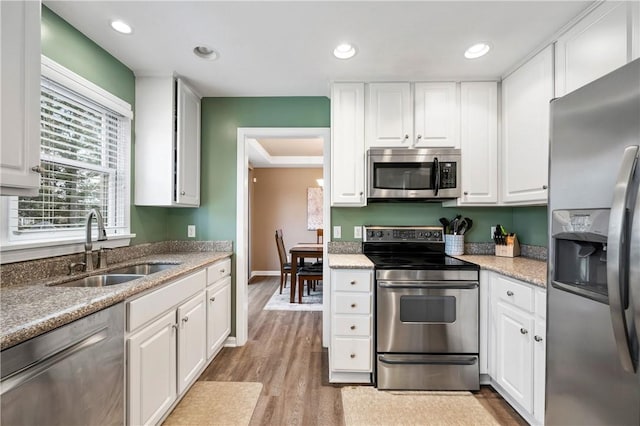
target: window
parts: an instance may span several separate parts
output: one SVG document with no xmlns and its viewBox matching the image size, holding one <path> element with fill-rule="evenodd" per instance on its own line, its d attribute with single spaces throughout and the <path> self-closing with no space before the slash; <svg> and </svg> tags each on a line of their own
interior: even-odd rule
<svg viewBox="0 0 640 426">
<path fill-rule="evenodd" d="M 41 83 L 41 114 L 40 119 L 41 139 L 40 152 L 42 172 L 39 194 L 34 197 L 4 197 L 8 216 L 3 226 L 7 232 L 3 239 L 3 245 L 37 241 L 41 247 L 55 242 L 83 239 L 86 215 L 90 209 L 97 207 L 103 215 L 108 236 L 128 236 L 129 230 L 131 109 L 129 105 L 43 56 L 43 73 Z"/>
</svg>

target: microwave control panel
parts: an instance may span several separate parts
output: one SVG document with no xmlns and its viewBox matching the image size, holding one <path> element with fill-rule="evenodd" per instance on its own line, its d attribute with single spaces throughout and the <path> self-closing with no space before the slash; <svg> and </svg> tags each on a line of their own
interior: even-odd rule
<svg viewBox="0 0 640 426">
<path fill-rule="evenodd" d="M 453 189 L 457 187 L 457 181 L 456 177 L 457 175 L 456 168 L 457 164 L 454 162 L 441 162 L 440 165 L 440 189 Z"/>
</svg>

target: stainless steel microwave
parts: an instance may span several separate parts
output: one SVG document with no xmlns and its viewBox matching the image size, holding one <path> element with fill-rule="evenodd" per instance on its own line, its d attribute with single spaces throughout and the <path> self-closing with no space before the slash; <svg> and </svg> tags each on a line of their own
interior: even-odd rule
<svg viewBox="0 0 640 426">
<path fill-rule="evenodd" d="M 372 148 L 367 151 L 367 197 L 369 201 L 426 201 L 456 198 L 461 195 L 460 176 L 461 153 L 459 149 L 412 149 L 404 148 L 390 149 Z"/>
</svg>

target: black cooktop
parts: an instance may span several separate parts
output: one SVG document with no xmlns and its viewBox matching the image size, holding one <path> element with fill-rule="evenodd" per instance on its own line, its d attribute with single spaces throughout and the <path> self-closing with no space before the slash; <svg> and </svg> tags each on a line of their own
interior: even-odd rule
<svg viewBox="0 0 640 426">
<path fill-rule="evenodd" d="M 447 269 L 452 270 L 479 270 L 479 266 L 444 254 L 440 254 L 428 253 L 424 254 L 420 253 L 390 253 L 372 254 L 365 254 L 374 264 L 377 269 L 404 269 L 443 270 Z"/>
</svg>

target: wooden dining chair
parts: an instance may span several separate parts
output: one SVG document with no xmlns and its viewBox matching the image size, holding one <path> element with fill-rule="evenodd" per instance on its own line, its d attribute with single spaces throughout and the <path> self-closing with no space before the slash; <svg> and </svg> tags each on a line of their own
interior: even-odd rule
<svg viewBox="0 0 640 426">
<path fill-rule="evenodd" d="M 323 230 L 322 228 L 318 228 L 317 230 L 316 228 L 316 234 L 317 240 L 315 241 L 319 244 L 323 243 Z"/>
<path fill-rule="evenodd" d="M 285 248 L 283 240 L 283 234 L 282 229 L 277 229 L 275 233 L 275 238 L 280 264 L 280 294 L 282 294 L 283 287 L 286 287 L 286 283 L 287 277 L 291 272 L 291 266 L 290 262 L 287 262 L 287 257 Z"/>
<path fill-rule="evenodd" d="M 302 303 L 302 296 L 304 291 L 304 287 L 305 281 L 307 284 L 307 295 L 310 295 L 311 288 L 316 289 L 316 283 L 322 280 L 323 276 L 322 265 L 313 265 L 309 266 L 305 266 L 297 271 L 298 293 L 298 303 Z"/>
</svg>

